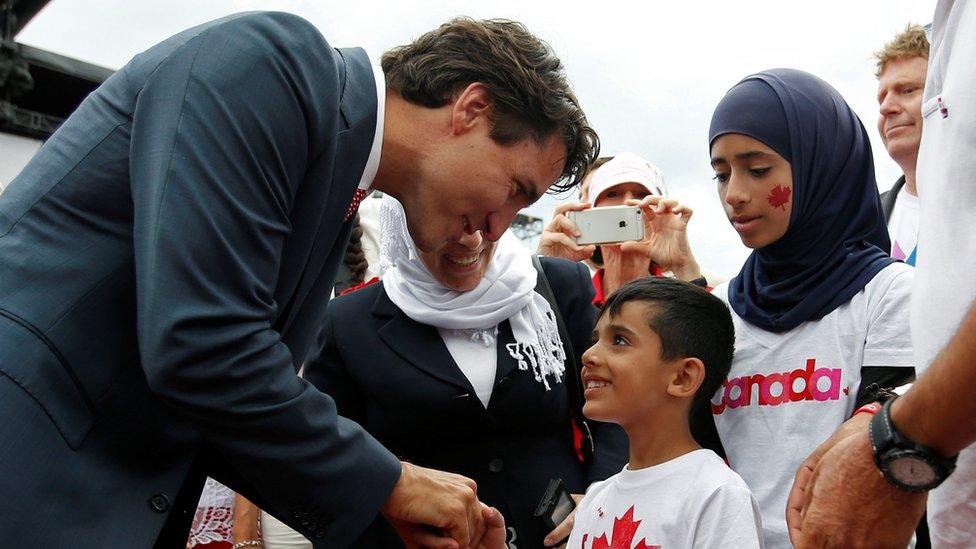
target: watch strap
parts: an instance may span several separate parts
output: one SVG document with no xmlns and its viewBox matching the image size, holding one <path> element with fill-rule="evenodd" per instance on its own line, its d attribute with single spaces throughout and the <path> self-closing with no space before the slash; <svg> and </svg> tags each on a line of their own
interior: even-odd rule
<svg viewBox="0 0 976 549">
<path fill-rule="evenodd" d="M 892 477 L 885 462 L 888 454 L 893 450 L 907 450 L 925 457 L 924 461 L 930 464 L 935 470 L 937 480 L 934 485 L 922 488 L 920 490 L 931 490 L 940 484 L 955 470 L 957 455 L 946 459 L 934 449 L 926 445 L 915 442 L 898 431 L 891 418 L 891 406 L 895 399 L 891 399 L 885 402 L 880 412 L 871 419 L 869 426 L 869 434 L 876 465 L 888 481 L 901 489 L 912 491 L 919 491 L 919 487 L 910 487 Z"/>
<path fill-rule="evenodd" d="M 883 463 L 883 457 L 888 450 L 893 447 L 895 443 L 894 434 L 894 428 L 890 418 L 890 401 L 885 403 L 880 411 L 873 416 L 869 424 L 869 435 L 872 447 L 874 461 L 877 467 L 884 472 Z"/>
</svg>

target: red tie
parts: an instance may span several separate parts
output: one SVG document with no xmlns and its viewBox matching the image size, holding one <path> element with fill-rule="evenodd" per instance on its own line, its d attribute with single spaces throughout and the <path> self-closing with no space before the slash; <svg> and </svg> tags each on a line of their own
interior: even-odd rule
<svg viewBox="0 0 976 549">
<path fill-rule="evenodd" d="M 357 189 L 346 212 L 344 221 L 347 221 L 357 212 L 361 202 L 365 199 L 368 194 L 368 189 Z"/>
</svg>

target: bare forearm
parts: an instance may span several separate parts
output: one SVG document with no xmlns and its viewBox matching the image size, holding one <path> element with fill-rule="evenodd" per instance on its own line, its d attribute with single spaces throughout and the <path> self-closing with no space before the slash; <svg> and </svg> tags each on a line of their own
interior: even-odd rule
<svg viewBox="0 0 976 549">
<path fill-rule="evenodd" d="M 976 383 L 976 305 L 972 305 L 955 333 L 947 345 L 906 394 L 892 405 L 892 421 L 901 432 L 914 441 L 931 446 L 945 456 L 953 456 L 976 440 L 976 399 L 973 394 Z"/>
<path fill-rule="evenodd" d="M 689 255 L 685 262 L 679 265 L 673 265 L 670 270 L 672 271 L 677 279 L 687 282 L 700 278 L 702 276 L 700 267 L 689 251 Z"/>
<path fill-rule="evenodd" d="M 256 505 L 237 493 L 235 499 L 233 513 L 232 537 L 235 542 L 250 540 L 261 540 L 259 532 L 260 529 L 259 524 L 260 510 Z"/>
</svg>

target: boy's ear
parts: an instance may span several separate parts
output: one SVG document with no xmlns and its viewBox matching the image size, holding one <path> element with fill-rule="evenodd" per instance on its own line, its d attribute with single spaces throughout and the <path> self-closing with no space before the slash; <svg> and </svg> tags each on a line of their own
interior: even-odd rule
<svg viewBox="0 0 976 549">
<path fill-rule="evenodd" d="M 705 368 L 703 362 L 697 358 L 685 358 L 678 360 L 674 367 L 674 374 L 672 379 L 668 386 L 667 391 L 669 395 L 679 398 L 690 398 L 694 396 L 703 382 L 705 377 Z"/>
</svg>

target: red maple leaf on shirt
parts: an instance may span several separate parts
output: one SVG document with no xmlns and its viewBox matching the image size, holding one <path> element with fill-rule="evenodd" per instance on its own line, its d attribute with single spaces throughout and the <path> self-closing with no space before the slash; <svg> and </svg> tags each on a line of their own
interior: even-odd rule
<svg viewBox="0 0 976 549">
<path fill-rule="evenodd" d="M 769 196 L 767 198 L 768 203 L 774 208 L 779 207 L 785 211 L 785 206 L 789 201 L 792 190 L 791 188 L 776 185 L 771 191 Z"/>
<path fill-rule="evenodd" d="M 636 531 L 641 521 L 633 521 L 634 509 L 633 504 L 624 515 L 614 519 L 614 523 L 611 540 L 607 541 L 606 533 L 595 539 L 590 549 L 660 549 L 659 545 L 647 545 L 646 538 L 641 540 L 637 545 L 632 546 Z"/>
</svg>

